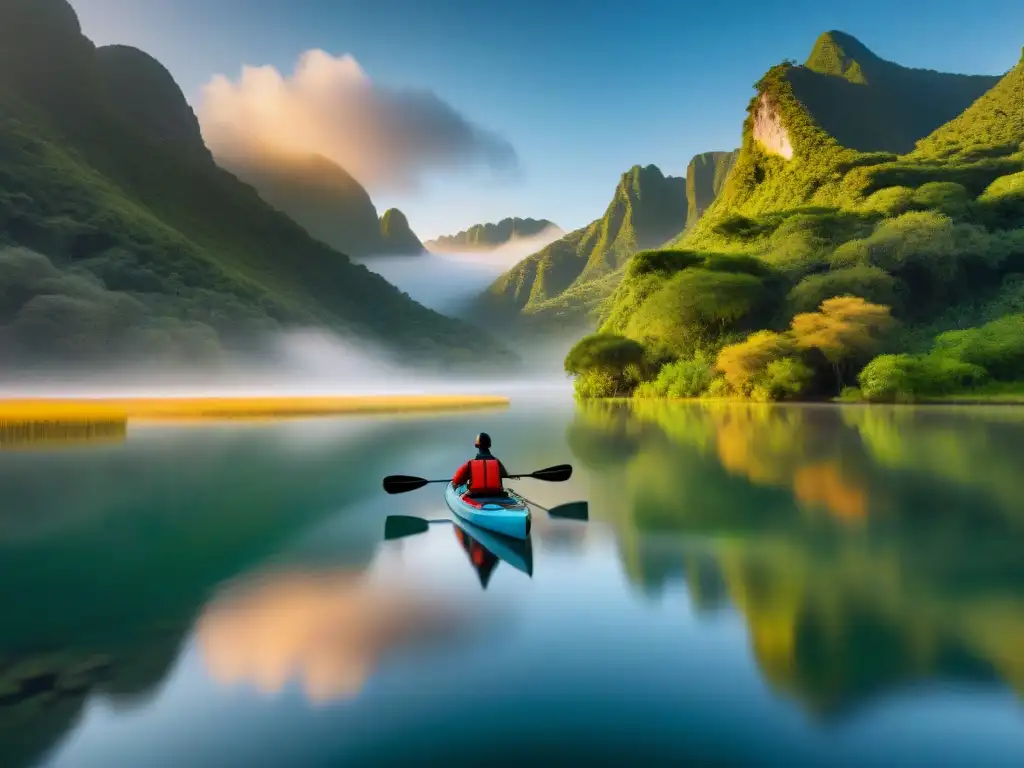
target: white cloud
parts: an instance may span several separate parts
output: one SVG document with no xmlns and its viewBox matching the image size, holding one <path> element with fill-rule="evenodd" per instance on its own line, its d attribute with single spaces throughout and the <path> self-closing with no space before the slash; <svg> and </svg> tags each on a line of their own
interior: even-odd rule
<svg viewBox="0 0 1024 768">
<path fill-rule="evenodd" d="M 198 112 L 206 142 L 216 157 L 249 164 L 263 154 L 320 154 L 334 161 L 371 189 L 414 190 L 425 171 L 469 168 L 483 164 L 498 173 L 517 170 L 515 149 L 501 137 L 474 124 L 430 91 L 395 89 L 374 83 L 351 55 L 335 57 L 321 50 L 304 52 L 290 76 L 285 76 L 272 66 L 244 67 L 240 79 L 233 81 L 219 74 L 205 86 Z"/>
</svg>

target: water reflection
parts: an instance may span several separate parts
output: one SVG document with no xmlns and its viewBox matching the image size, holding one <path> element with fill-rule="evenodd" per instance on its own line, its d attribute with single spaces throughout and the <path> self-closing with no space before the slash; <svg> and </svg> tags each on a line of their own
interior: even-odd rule
<svg viewBox="0 0 1024 768">
<path fill-rule="evenodd" d="M 1024 425 L 1018 416 L 887 409 L 786 408 L 740 405 L 680 405 L 643 403 L 632 406 L 600 404 L 582 408 L 569 428 L 568 439 L 580 459 L 601 470 L 597 511 L 615 527 L 623 564 L 632 581 L 648 592 L 675 578 L 685 583 L 695 604 L 716 606 L 724 597 L 745 619 L 753 652 L 766 679 L 781 692 L 797 697 L 811 712 L 837 714 L 915 681 L 961 681 L 1009 686 L 1024 698 L 1024 495 L 1018 480 Z"/>
<path fill-rule="evenodd" d="M 1017 477 L 1024 444 L 1024 412 L 644 404 L 523 413 L 481 426 L 476 416 L 439 421 L 363 422 L 361 430 L 316 435 L 311 424 L 283 434 L 262 428 L 131 434 L 129 449 L 3 455 L 0 478 L 16 503 L 0 511 L 0 593 L 7 610 L 0 631 L 0 764 L 26 765 L 63 732 L 54 765 L 118 765 L 119 750 L 133 747 L 137 765 L 156 755 L 183 765 L 231 754 L 242 764 L 413 762 L 431 748 L 440 763 L 467 745 L 442 736 L 451 722 L 473 722 L 481 748 L 537 759 L 532 747 L 625 764 L 646 747 L 652 763 L 720 756 L 740 763 L 879 764 L 894 754 L 975 755 L 975 764 L 1013 763 L 1012 747 L 1024 744 L 1024 729 L 1013 731 L 1024 691 L 1024 500 Z M 589 498 L 592 523 L 555 522 L 538 513 L 529 549 L 503 549 L 478 532 L 444 524 L 399 542 L 379 542 L 387 515 L 443 515 L 441 494 L 383 495 L 379 477 L 400 470 L 441 477 L 462 459 L 461 441 L 483 428 L 500 437 L 509 468 L 547 466 L 575 457 L 572 481 L 522 489 L 545 506 Z M 112 695 L 132 716 L 102 719 L 85 701 Z M 963 722 L 974 714 L 972 727 L 913 730 L 947 716 Z M 343 702 L 326 717 L 310 716 L 308 703 Z"/>
<path fill-rule="evenodd" d="M 393 581 L 383 584 L 360 572 L 338 571 L 334 572 L 283 572 L 265 575 L 225 591 L 207 605 L 197 623 L 196 634 L 203 658 L 212 677 L 221 684 L 251 683 L 263 694 L 279 694 L 290 680 L 298 680 L 309 702 L 319 703 L 357 696 L 384 656 L 407 647 L 457 639 L 473 628 L 480 617 L 464 603 L 411 584 Z"/>
<path fill-rule="evenodd" d="M 480 528 L 453 517 L 453 529 L 456 537 L 469 558 L 470 562 L 477 574 L 482 588 L 486 589 L 493 573 L 500 561 L 504 561 L 513 567 L 532 577 L 533 573 L 533 548 L 532 539 L 518 540 L 498 536 Z"/>
<path fill-rule="evenodd" d="M 0 450 L 52 450 L 58 448 L 124 442 L 127 434 L 127 418 L 105 419 L 5 419 L 0 419 Z"/>
<path fill-rule="evenodd" d="M 0 599 L 6 608 L 0 627 L 0 765 L 29 765 L 77 721 L 89 696 L 98 695 L 117 706 L 142 706 L 170 670 L 190 632 L 195 615 L 218 584 L 247 571 L 268 557 L 280 558 L 290 542 L 337 516 L 332 530 L 317 530 L 313 549 L 287 555 L 306 563 L 313 559 L 343 560 L 348 571 L 368 566 L 379 543 L 379 521 L 370 502 L 364 506 L 370 517 L 345 514 L 346 507 L 379 496 L 380 468 L 409 456 L 420 460 L 448 430 L 460 436 L 479 431 L 477 415 L 444 418 L 354 418 L 249 426 L 206 425 L 189 429 L 154 427 L 133 430 L 125 443 L 79 451 L 13 451 L 0 453 L 0 482 L 5 500 L 0 506 Z M 455 459 L 442 456 L 446 467 Z"/>
</svg>

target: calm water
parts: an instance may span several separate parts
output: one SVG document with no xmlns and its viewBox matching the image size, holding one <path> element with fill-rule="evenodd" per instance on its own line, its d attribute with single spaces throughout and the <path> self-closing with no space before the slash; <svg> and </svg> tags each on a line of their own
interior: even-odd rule
<svg viewBox="0 0 1024 768">
<path fill-rule="evenodd" d="M 1024 748 L 1024 409 L 960 410 L 649 405 L 635 409 L 562 405 L 448 416 L 329 420 L 248 426 L 102 429 L 0 452 L 0 766 L 262 766 L 583 761 L 650 763 L 1021 766 Z M 473 435 L 483 428 L 495 437 L 495 450 L 514 473 L 570 461 L 577 474 L 565 485 L 520 482 L 517 489 L 544 505 L 589 498 L 592 523 L 550 522 L 538 513 L 531 550 L 495 557 L 440 523 L 423 535 L 385 544 L 380 539 L 386 514 L 446 515 L 438 486 L 391 498 L 380 490 L 380 477 L 392 473 L 445 476 L 468 455 Z"/>
</svg>

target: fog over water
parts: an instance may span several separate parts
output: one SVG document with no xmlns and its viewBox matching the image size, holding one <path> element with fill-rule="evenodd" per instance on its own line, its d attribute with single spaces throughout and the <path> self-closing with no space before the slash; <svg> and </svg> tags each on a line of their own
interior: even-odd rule
<svg viewBox="0 0 1024 768">
<path fill-rule="evenodd" d="M 0 397 L 117 396 L 201 396 L 425 394 L 496 394 L 519 398 L 569 395 L 572 386 L 562 370 L 562 359 L 573 337 L 531 341 L 527 344 L 508 344 L 527 364 L 489 374 L 478 370 L 448 374 L 414 368 L 373 343 L 315 328 L 287 330 L 269 337 L 261 353 L 231 354 L 215 368 L 190 368 L 180 365 L 126 363 L 117 369 L 59 371 L 21 375 L 15 370 L 0 372 Z M 540 234 L 485 253 L 440 254 L 427 252 L 419 256 L 375 257 L 361 262 L 427 307 L 451 316 L 463 315 L 475 298 L 506 270 L 537 249 Z M 466 318 L 487 329 L 487 317 Z"/>
</svg>

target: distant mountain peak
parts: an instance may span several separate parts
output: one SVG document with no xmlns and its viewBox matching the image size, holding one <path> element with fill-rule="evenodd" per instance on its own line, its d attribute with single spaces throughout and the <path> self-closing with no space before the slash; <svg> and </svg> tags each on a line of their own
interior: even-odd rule
<svg viewBox="0 0 1024 768">
<path fill-rule="evenodd" d="M 495 249 L 515 239 L 533 237 L 544 232 L 550 232 L 556 235 L 564 234 L 559 226 L 547 219 L 507 217 L 495 223 L 490 222 L 474 225 L 453 235 L 441 236 L 426 243 L 428 248 L 438 251 L 483 251 Z"/>
<path fill-rule="evenodd" d="M 397 208 L 390 208 L 380 217 L 380 230 L 383 252 L 389 254 L 416 255 L 424 252 L 424 246 L 412 230 L 405 214 Z"/>
</svg>

